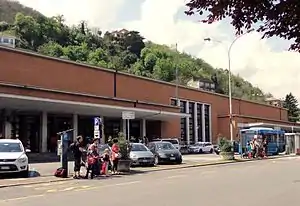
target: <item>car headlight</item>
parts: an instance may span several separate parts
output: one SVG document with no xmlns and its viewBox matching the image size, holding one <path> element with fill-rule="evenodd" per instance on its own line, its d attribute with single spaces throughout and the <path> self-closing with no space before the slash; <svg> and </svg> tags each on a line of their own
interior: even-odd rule
<svg viewBox="0 0 300 206">
<path fill-rule="evenodd" d="M 23 163 L 27 162 L 27 158 L 26 157 L 22 157 L 18 159 L 18 162 Z"/>
<path fill-rule="evenodd" d="M 157 154 L 160 156 L 158 157 L 164 158 L 168 157 L 165 155 L 167 154 L 161 153 Z"/>
<path fill-rule="evenodd" d="M 138 157 L 135 155 L 130 155 L 131 160 L 132 159 L 136 159 Z"/>
</svg>

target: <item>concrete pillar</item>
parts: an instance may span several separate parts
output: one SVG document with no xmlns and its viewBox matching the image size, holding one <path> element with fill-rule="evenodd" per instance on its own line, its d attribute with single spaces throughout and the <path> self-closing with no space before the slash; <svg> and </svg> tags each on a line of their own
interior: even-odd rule
<svg viewBox="0 0 300 206">
<path fill-rule="evenodd" d="M 48 144 L 48 117 L 47 112 L 42 112 L 41 123 L 41 152 L 43 153 L 47 152 L 48 147 L 47 142 Z"/>
<path fill-rule="evenodd" d="M 100 131 L 102 135 L 102 137 L 100 141 L 101 144 L 105 144 L 106 140 L 106 139 L 104 131 L 104 123 L 105 119 L 104 121 L 104 116 L 100 116 L 100 117 L 102 121 L 101 131 Z"/>
<path fill-rule="evenodd" d="M 11 122 L 10 122 L 6 120 L 4 124 L 4 136 L 6 139 L 10 139 L 12 136 L 12 126 Z"/>
<path fill-rule="evenodd" d="M 141 133 L 142 137 L 145 137 L 147 133 L 146 132 L 146 119 L 142 119 L 141 122 Z"/>
<path fill-rule="evenodd" d="M 205 104 L 202 104 L 202 140 L 204 143 L 205 139 Z"/>
<path fill-rule="evenodd" d="M 198 142 L 198 126 L 197 111 L 198 113 L 197 108 L 197 104 L 195 101 L 194 108 L 194 141 L 195 143 Z"/>
<path fill-rule="evenodd" d="M 78 137 L 78 115 L 77 114 L 73 114 L 73 127 L 72 125 L 73 131 L 73 139 L 75 142 L 77 135 Z"/>
<path fill-rule="evenodd" d="M 127 128 L 126 130 L 127 126 L 126 121 L 125 119 L 121 119 L 121 131 L 126 137 L 127 131 L 126 133 Z"/>
<path fill-rule="evenodd" d="M 187 141 L 187 145 L 190 145 L 190 137 L 189 122 L 189 117 L 186 117 L 186 133 Z M 186 113 L 189 114 L 189 101 L 187 101 L 186 104 Z"/>
</svg>

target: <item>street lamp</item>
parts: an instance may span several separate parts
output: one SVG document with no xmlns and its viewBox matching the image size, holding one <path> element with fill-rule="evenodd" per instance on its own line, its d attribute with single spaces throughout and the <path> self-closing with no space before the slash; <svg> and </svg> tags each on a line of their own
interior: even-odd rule
<svg viewBox="0 0 300 206">
<path fill-rule="evenodd" d="M 232 143 L 233 141 L 233 124 L 232 119 L 233 121 L 232 114 L 232 91 L 231 86 L 232 88 L 231 77 L 231 55 L 230 57 L 232 47 L 236 41 L 242 37 L 243 36 L 255 30 L 253 29 L 251 29 L 241 35 L 235 38 L 229 47 L 228 51 L 227 55 L 228 53 L 228 89 L 229 97 L 228 95 L 229 101 L 229 117 L 230 125 L 229 123 L 230 129 L 230 139 Z M 222 43 L 221 41 L 213 40 L 210 38 L 205 38 L 204 41 L 212 41 L 220 43 Z"/>
</svg>

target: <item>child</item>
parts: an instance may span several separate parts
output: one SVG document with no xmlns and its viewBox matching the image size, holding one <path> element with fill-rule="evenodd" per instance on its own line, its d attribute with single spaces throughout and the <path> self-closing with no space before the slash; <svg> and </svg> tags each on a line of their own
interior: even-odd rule
<svg viewBox="0 0 300 206">
<path fill-rule="evenodd" d="M 109 166 L 110 158 L 109 149 L 105 149 L 104 154 L 102 156 L 103 160 L 102 167 L 102 174 L 106 176 L 107 177 L 109 176 L 108 171 L 108 164 Z"/>
</svg>

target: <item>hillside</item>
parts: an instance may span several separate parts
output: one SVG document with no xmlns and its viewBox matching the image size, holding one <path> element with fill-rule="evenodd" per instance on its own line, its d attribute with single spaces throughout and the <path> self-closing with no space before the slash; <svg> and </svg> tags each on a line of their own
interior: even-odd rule
<svg viewBox="0 0 300 206">
<path fill-rule="evenodd" d="M 191 78 L 204 79 L 208 79 L 216 84 L 216 92 L 223 94 L 228 94 L 228 71 L 221 69 L 215 69 L 201 59 L 195 58 L 187 54 L 178 52 L 167 46 L 157 44 L 150 42 L 144 42 L 144 38 L 136 31 L 128 31 L 124 29 L 120 31 L 108 32 L 104 34 L 100 30 L 91 29 L 83 22 L 76 26 L 69 27 L 65 24 L 62 16 L 48 18 L 44 16 L 37 17 L 17 13 L 14 22 L 2 28 L 2 32 L 14 34 L 19 40 L 17 47 L 30 50 L 51 56 L 67 59 L 78 62 L 82 62 L 101 67 L 119 70 L 138 75 L 170 82 L 176 81 L 176 68 L 178 68 L 180 84 L 185 85 Z M 233 84 L 232 88 L 233 96 L 262 102 L 265 98 L 263 92 L 238 76 L 232 76 Z"/>
<path fill-rule="evenodd" d="M 25 6 L 19 3 L 18 1 L 14 0 L 0 0 L 0 22 L 2 22 L 13 23 L 14 21 L 15 16 L 18 12 L 22 12 L 23 14 L 28 15 L 35 17 L 41 16 L 42 14 L 37 11 L 36 11 L 31 8 Z"/>
</svg>

